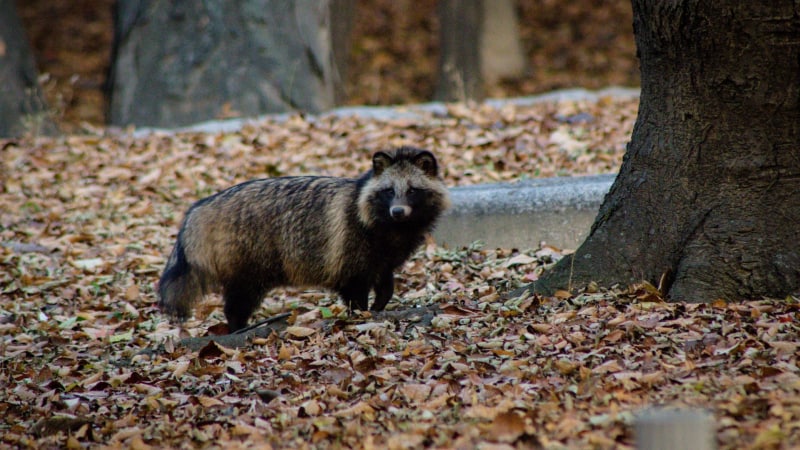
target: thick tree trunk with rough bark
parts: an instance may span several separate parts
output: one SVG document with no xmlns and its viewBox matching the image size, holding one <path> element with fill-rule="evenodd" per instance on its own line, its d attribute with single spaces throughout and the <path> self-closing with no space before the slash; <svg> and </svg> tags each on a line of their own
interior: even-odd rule
<svg viewBox="0 0 800 450">
<path fill-rule="evenodd" d="M 668 2 L 633 0 L 634 31 L 641 64 L 642 86 L 639 114 L 622 168 L 602 206 L 589 235 L 572 258 L 565 258 L 536 285 L 539 290 L 583 286 L 593 280 L 605 286 L 645 281 L 661 286 L 671 300 L 693 302 L 780 297 L 800 290 L 800 12 L 796 3 L 789 0 L 762 2 L 680 0 Z"/>
<path fill-rule="evenodd" d="M 352 10 L 351 0 L 303 0 L 289 1 L 245 0 L 238 2 L 210 1 L 197 3 L 138 0 L 117 3 L 114 54 L 110 79 L 110 120 L 112 124 L 170 127 L 219 118 L 291 111 L 317 112 L 333 107 L 344 67 L 336 67 L 336 63 L 343 64 L 344 58 L 334 56 L 333 45 L 347 40 L 332 37 L 331 9 L 336 8 L 336 32 L 349 33 L 349 28 L 340 13 Z"/>
<path fill-rule="evenodd" d="M 36 135 L 41 134 L 53 134 L 56 130 L 38 84 L 37 73 L 32 52 L 25 32 L 17 13 L 14 1 L 8 0 L 0 0 L 0 137 L 18 136 L 24 134 Z"/>
</svg>

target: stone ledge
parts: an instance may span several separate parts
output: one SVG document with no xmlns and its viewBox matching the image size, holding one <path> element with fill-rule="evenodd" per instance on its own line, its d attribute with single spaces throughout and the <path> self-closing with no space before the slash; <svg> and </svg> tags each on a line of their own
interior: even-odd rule
<svg viewBox="0 0 800 450">
<path fill-rule="evenodd" d="M 482 241 L 489 247 L 518 248 L 533 248 L 544 242 L 555 247 L 575 249 L 586 237 L 604 197 L 613 182 L 615 175 L 600 175 L 596 176 L 566 177 L 526 180 L 515 183 L 488 184 L 450 188 L 453 206 L 440 221 L 434 234 L 436 241 L 449 247 L 457 247 L 467 245 L 476 240 Z"/>
</svg>

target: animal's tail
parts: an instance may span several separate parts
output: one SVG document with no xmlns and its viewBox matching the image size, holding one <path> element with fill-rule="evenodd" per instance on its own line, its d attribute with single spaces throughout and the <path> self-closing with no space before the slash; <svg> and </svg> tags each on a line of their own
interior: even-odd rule
<svg viewBox="0 0 800 450">
<path fill-rule="evenodd" d="M 203 295 L 205 291 L 202 277 L 187 261 L 181 234 L 180 233 L 159 282 L 159 306 L 164 313 L 180 321 L 184 321 L 191 315 L 192 307 Z"/>
</svg>

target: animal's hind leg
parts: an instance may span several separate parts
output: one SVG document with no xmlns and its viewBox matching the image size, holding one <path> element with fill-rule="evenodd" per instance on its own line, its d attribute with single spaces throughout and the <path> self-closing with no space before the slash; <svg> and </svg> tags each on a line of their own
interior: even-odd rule
<svg viewBox="0 0 800 450">
<path fill-rule="evenodd" d="M 223 289 L 224 311 L 228 323 L 229 331 L 233 332 L 247 326 L 249 319 L 253 313 L 260 305 L 265 293 L 265 289 L 260 289 L 250 283 L 238 281 L 225 284 Z"/>
</svg>

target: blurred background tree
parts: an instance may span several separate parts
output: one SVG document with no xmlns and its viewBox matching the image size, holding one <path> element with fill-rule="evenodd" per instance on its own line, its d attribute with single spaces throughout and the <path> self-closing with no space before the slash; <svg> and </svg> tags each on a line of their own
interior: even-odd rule
<svg viewBox="0 0 800 450">
<path fill-rule="evenodd" d="M 110 99 L 108 117 L 112 125 L 175 127 L 223 117 L 252 117 L 260 114 L 299 111 L 317 113 L 335 107 L 336 91 L 342 90 L 343 80 L 335 64 L 347 58 L 335 58 L 334 40 L 340 43 L 333 30 L 349 36 L 349 27 L 333 28 L 333 22 L 348 23 L 350 18 L 335 14 L 353 9 L 342 6 L 353 0 L 302 0 L 290 1 L 244 0 L 236 3 L 219 0 L 199 3 L 187 2 L 120 2 L 115 5 L 114 47 L 107 94 Z"/>
<path fill-rule="evenodd" d="M 49 134 L 55 131 L 55 127 L 44 101 L 38 80 L 38 76 L 28 38 L 17 14 L 15 4 L 9 0 L 0 0 L 0 136 L 16 135 L 29 131 L 38 134 Z"/>
</svg>

